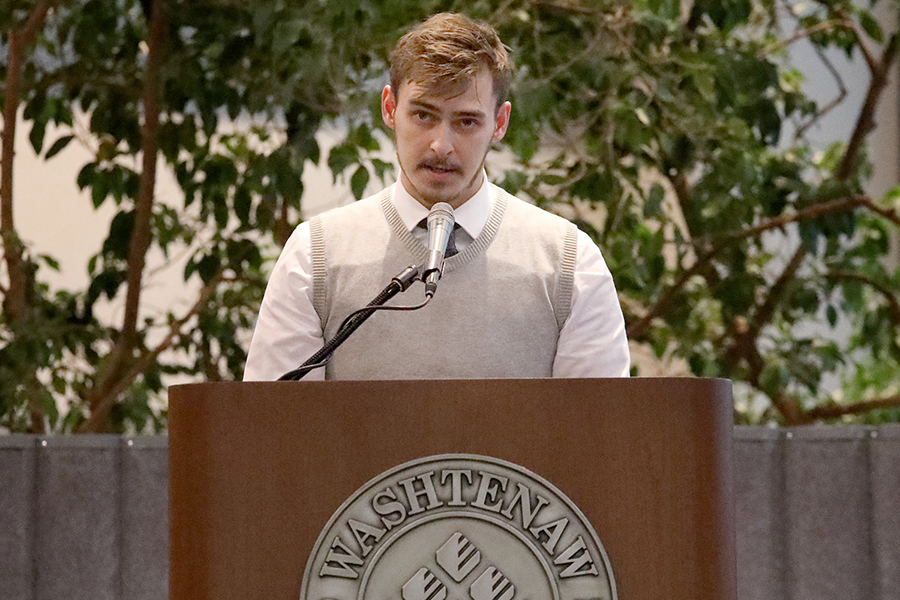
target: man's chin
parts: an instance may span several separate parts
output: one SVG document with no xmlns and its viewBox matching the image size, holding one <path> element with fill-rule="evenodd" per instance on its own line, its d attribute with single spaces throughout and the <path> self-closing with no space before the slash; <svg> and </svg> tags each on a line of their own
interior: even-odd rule
<svg viewBox="0 0 900 600">
<path fill-rule="evenodd" d="M 439 202 L 445 202 L 457 207 L 467 200 L 477 191 L 477 187 L 470 185 L 466 185 L 465 176 L 459 172 L 453 172 L 447 177 L 429 177 L 427 173 L 421 173 L 417 172 L 415 177 L 406 179 L 416 193 L 412 194 L 417 197 L 421 203 L 429 207 Z"/>
<path fill-rule="evenodd" d="M 459 197 L 463 190 L 457 185 L 452 185 L 448 183 L 432 182 L 424 182 L 416 186 L 418 190 L 429 205 L 439 202 L 446 202 L 452 204 Z"/>
</svg>

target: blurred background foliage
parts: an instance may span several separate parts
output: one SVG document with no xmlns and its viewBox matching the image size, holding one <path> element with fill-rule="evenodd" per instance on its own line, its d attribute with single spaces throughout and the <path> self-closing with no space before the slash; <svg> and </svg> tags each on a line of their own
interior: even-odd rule
<svg viewBox="0 0 900 600">
<path fill-rule="evenodd" d="M 866 142 L 891 71 L 896 71 L 898 36 L 873 11 L 897 14 L 897 2 L 757 0 L 441 0 L 256 0 L 3 0 L 0 4 L 0 68 L 4 89 L 0 230 L 3 247 L 0 332 L 0 428 L 26 432 L 162 431 L 166 426 L 165 388 L 173 382 L 238 379 L 271 259 L 303 216 L 304 171 L 325 164 L 356 197 L 394 177 L 389 136 L 377 109 L 389 49 L 403 32 L 433 12 L 462 10 L 497 27 L 516 61 L 512 125 L 488 174 L 511 192 L 576 221 L 601 247 L 617 283 L 633 348 L 666 365 L 667 373 L 731 378 L 736 384 L 736 421 L 796 425 L 817 421 L 897 421 L 900 414 L 900 272 L 895 242 L 900 228 L 900 190 L 872 198 L 865 190 L 871 171 Z M 34 151 L 47 161 L 72 143 L 91 151 L 76 180 L 96 208 L 115 206 L 108 232 L 89 261 L 90 284 L 84 289 L 53 289 L 43 275 L 59 266 L 57 259 L 22 241 L 14 221 L 13 173 L 17 118 Z M 836 50 L 859 60 L 869 72 L 869 88 L 851 136 L 821 149 L 807 135 L 835 106 L 804 94 L 802 74 L 790 63 L 789 48 L 800 41 L 823 53 Z M 183 286 L 171 294 L 192 296 L 187 304 L 151 311 L 145 298 L 148 253 L 184 258 Z M 181 193 L 178 203 L 156 197 L 158 170 L 172 173 Z M 113 300 L 124 307 L 110 319 L 95 308 Z M 321 132 L 340 137 L 323 150 Z"/>
</svg>

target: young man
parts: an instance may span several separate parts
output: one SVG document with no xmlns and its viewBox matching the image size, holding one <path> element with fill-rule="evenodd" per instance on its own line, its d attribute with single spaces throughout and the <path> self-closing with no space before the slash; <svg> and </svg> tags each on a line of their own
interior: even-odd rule
<svg viewBox="0 0 900 600">
<path fill-rule="evenodd" d="M 391 55 L 391 83 L 382 90 L 382 118 L 395 134 L 400 180 L 375 196 L 325 213 L 299 226 L 286 245 L 269 281 L 248 357 L 244 380 L 273 380 L 302 363 L 335 334 L 345 316 L 368 303 L 400 270 L 425 261 L 424 231 L 417 226 L 436 202 L 447 202 L 455 209 L 457 254 L 446 259 L 439 290 L 432 301 L 418 312 L 377 312 L 338 349 L 327 368 L 311 372 L 306 379 L 396 379 L 508 377 L 585 377 L 628 376 L 630 365 L 624 322 L 611 276 L 597 246 L 571 223 L 515 198 L 487 181 L 483 163 L 492 143 L 505 137 L 512 105 L 506 100 L 512 71 L 507 52 L 494 29 L 460 15 L 444 14 L 433 16 L 401 39 Z M 418 304 L 415 286 L 390 304 Z"/>
</svg>

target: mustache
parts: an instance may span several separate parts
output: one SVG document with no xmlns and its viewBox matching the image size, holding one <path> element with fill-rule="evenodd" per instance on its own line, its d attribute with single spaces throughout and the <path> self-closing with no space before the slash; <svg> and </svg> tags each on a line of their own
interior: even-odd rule
<svg viewBox="0 0 900 600">
<path fill-rule="evenodd" d="M 421 160 L 417 165 L 417 168 L 437 169 L 451 171 L 460 171 L 461 167 L 456 163 L 450 160 L 437 158 Z"/>
</svg>

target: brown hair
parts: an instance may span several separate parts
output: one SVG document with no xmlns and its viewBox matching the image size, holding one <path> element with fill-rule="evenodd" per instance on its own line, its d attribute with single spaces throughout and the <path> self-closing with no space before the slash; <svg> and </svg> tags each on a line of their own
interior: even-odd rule
<svg viewBox="0 0 900 600">
<path fill-rule="evenodd" d="M 482 68 L 486 68 L 492 77 L 497 108 L 507 99 L 512 72 L 512 68 L 506 47 L 502 43 L 496 30 L 490 25 L 472 20 L 462 14 L 440 13 L 432 16 L 401 38 L 390 55 L 391 65 L 390 75 L 392 90 L 397 94 L 401 84 L 407 80 L 413 81 L 439 93 L 450 93 L 465 89 Z"/>
</svg>

